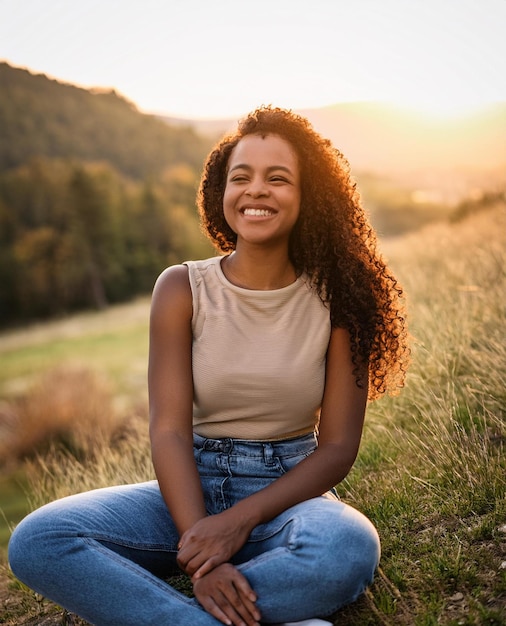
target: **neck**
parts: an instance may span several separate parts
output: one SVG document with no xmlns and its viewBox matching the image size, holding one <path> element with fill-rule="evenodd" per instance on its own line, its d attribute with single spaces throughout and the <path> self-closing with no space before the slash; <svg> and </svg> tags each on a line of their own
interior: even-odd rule
<svg viewBox="0 0 506 626">
<path fill-rule="evenodd" d="M 270 253 L 264 249 L 260 255 L 250 251 L 237 250 L 225 259 L 222 265 L 223 271 L 228 280 L 237 286 L 253 290 L 271 290 L 283 288 L 295 282 L 297 275 L 287 253 L 274 252 Z"/>
</svg>

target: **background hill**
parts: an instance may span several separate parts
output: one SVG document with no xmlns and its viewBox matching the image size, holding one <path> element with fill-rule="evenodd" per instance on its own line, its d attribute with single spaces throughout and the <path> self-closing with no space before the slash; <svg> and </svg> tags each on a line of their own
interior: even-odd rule
<svg viewBox="0 0 506 626">
<path fill-rule="evenodd" d="M 151 291 L 156 276 L 166 265 L 211 254 L 211 249 L 198 228 L 195 206 L 195 195 L 204 158 L 218 136 L 236 126 L 236 120 L 178 120 L 141 113 L 135 105 L 114 91 L 87 90 L 0 62 L 0 327 L 63 314 L 83 308 L 101 308 Z M 381 104 L 363 103 L 300 111 L 347 156 L 373 224 L 383 238 L 416 230 L 427 223 L 448 218 L 464 203 L 467 212 L 504 194 L 506 105 L 500 105 L 471 117 L 443 123 L 399 111 Z"/>
<path fill-rule="evenodd" d="M 357 170 L 368 170 L 389 175 L 398 171 L 413 171 L 423 169 L 441 170 L 456 169 L 475 169 L 481 171 L 495 171 L 506 166 L 506 102 L 498 103 L 471 113 L 453 118 L 419 113 L 380 102 L 338 103 L 331 106 L 296 111 L 309 119 L 317 131 L 329 138 L 349 159 Z M 191 127 L 201 134 L 216 137 L 234 128 L 236 119 L 185 119 L 163 116 L 163 120 L 172 126 Z"/>
<path fill-rule="evenodd" d="M 166 265 L 210 253 L 198 228 L 195 207 L 195 194 L 202 163 L 212 141 L 189 127 L 173 128 L 153 116 L 140 113 L 133 104 L 114 92 L 96 93 L 65 84 L 1 63 L 0 68 L 0 326 L 63 314 L 82 308 L 101 308 L 151 291 L 156 276 Z"/>
<path fill-rule="evenodd" d="M 308 115 L 318 130 L 331 138 L 359 169 L 383 173 L 420 171 L 425 169 L 449 171 L 454 170 L 495 171 L 506 166 L 506 103 L 501 103 L 468 115 L 452 119 L 411 112 L 380 103 L 351 103 L 307 111 Z"/>
<path fill-rule="evenodd" d="M 105 92 L 90 91 L 49 79 L 44 75 L 35 75 L 26 70 L 12 67 L 5 63 L 0 63 L 0 170 L 19 166 L 35 156 L 40 157 L 74 159 L 88 162 L 101 161 L 108 162 L 124 175 L 137 179 L 159 174 L 168 166 L 183 163 L 199 170 L 210 144 L 209 140 L 199 135 L 189 126 L 170 127 L 154 116 L 141 114 L 133 104 L 112 90 Z"/>
<path fill-rule="evenodd" d="M 333 106 L 297 111 L 309 119 L 317 131 L 329 139 L 345 154 L 358 178 L 366 173 L 370 176 L 385 178 L 424 192 L 426 196 L 442 201 L 457 202 L 470 193 L 503 186 L 506 172 L 506 103 L 501 103 L 455 119 L 424 115 L 397 108 L 383 102 L 339 103 Z M 181 120 L 166 116 L 165 120 L 173 125 L 190 125 L 198 132 L 215 137 L 235 127 L 235 120 Z"/>
</svg>

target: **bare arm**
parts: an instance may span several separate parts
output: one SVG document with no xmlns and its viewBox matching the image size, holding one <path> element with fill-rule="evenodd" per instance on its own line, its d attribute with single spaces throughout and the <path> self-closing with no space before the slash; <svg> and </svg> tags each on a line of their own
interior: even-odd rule
<svg viewBox="0 0 506 626">
<path fill-rule="evenodd" d="M 150 432 L 153 463 L 162 494 L 180 535 L 207 517 L 201 485 L 193 453 L 193 433 L 192 424 L 193 386 L 191 362 L 192 332 L 191 328 L 192 300 L 187 267 L 175 266 L 166 270 L 159 278 L 154 289 L 151 309 L 150 330 L 149 369 L 148 377 L 150 412 Z M 224 623 L 255 625 L 260 617 L 255 605 L 256 597 L 247 580 L 230 563 L 217 568 L 194 588 L 196 597 L 208 612 Z M 236 548 L 232 543 L 222 561 L 226 561 Z M 186 567 L 178 557 L 178 562 L 190 575 L 195 569 Z"/>
<path fill-rule="evenodd" d="M 206 514 L 201 486 L 193 454 L 192 413 L 193 391 L 191 365 L 191 332 L 192 300 L 187 267 L 175 266 L 166 270 L 159 278 L 154 288 L 151 309 L 148 383 L 150 411 L 150 434 L 153 463 L 162 494 L 173 518 L 180 535 Z"/>
<path fill-rule="evenodd" d="M 266 488 L 246 498 L 222 513 L 197 523 L 183 538 L 183 547 L 187 549 L 182 556 L 190 564 L 196 580 L 228 558 L 220 537 L 227 537 L 228 546 L 233 545 L 236 538 L 238 543 L 257 525 L 268 521 L 286 509 L 300 502 L 322 494 L 339 482 L 347 475 L 355 460 L 361 439 L 368 390 L 358 388 L 355 381 L 348 333 L 342 329 L 333 329 L 327 356 L 326 381 L 319 431 L 319 446 L 313 454 Z"/>
</svg>

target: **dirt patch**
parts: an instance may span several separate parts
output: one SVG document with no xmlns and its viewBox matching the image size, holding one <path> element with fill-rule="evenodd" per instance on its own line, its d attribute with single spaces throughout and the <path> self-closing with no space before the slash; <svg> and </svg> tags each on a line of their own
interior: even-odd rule
<svg viewBox="0 0 506 626">
<path fill-rule="evenodd" d="M 88 623 L 62 609 L 53 603 L 24 588 L 14 579 L 5 566 L 0 566 L 0 623 L 6 626 L 89 626 Z"/>
</svg>

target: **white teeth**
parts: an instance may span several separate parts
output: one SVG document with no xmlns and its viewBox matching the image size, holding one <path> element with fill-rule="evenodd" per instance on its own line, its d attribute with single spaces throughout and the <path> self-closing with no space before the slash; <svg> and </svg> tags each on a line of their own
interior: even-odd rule
<svg viewBox="0 0 506 626">
<path fill-rule="evenodd" d="M 272 214 L 272 211 L 264 209 L 260 209 L 246 208 L 244 211 L 244 215 L 255 216 L 268 216 Z"/>
</svg>

